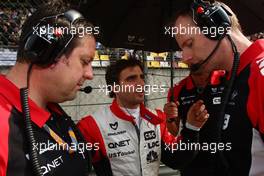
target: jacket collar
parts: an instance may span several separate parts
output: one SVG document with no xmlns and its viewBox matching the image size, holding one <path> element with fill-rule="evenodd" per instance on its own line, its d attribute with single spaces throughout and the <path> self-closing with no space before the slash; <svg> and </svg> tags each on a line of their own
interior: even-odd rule
<svg viewBox="0 0 264 176">
<path fill-rule="evenodd" d="M 0 75 L 0 96 L 1 96 L 7 100 L 11 105 L 15 107 L 18 111 L 22 113 L 22 111 L 20 99 L 20 92 L 19 88 L 15 85 L 3 75 Z M 50 117 L 51 113 L 41 108 L 36 104 L 29 98 L 28 100 L 31 118 L 31 119 L 37 126 L 41 128 L 46 122 Z M 49 109 L 60 114 L 63 114 L 60 109 L 59 109 L 57 104 L 50 103 L 48 106 Z"/>
<path fill-rule="evenodd" d="M 157 115 L 156 115 L 148 110 L 144 105 L 145 104 L 140 104 L 140 114 L 141 118 L 142 118 L 146 120 L 155 125 L 157 125 L 163 122 L 163 118 L 162 118 Z M 128 115 L 122 110 L 118 104 L 116 99 L 114 99 L 110 107 L 111 112 L 117 116 L 119 118 L 130 122 L 134 124 L 134 125 L 136 124 L 133 117 L 134 116 Z"/>
<path fill-rule="evenodd" d="M 257 40 L 248 47 L 241 55 L 240 60 L 240 64 L 238 70 L 238 74 L 250 63 L 254 60 L 264 57 L 264 39 L 261 39 Z"/>
</svg>

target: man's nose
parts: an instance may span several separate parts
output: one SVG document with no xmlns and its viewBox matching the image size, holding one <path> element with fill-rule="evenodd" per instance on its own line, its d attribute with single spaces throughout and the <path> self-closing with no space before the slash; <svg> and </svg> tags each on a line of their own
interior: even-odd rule
<svg viewBox="0 0 264 176">
<path fill-rule="evenodd" d="M 84 74 L 84 78 L 90 80 L 94 79 L 93 78 L 93 69 L 91 65 L 90 65 L 85 69 Z"/>
<path fill-rule="evenodd" d="M 190 63 L 193 57 L 192 56 L 191 52 L 189 51 L 183 51 L 182 54 L 182 60 L 181 58 L 182 62 L 183 62 L 187 64 L 191 64 Z"/>
<path fill-rule="evenodd" d="M 138 85 L 144 86 L 145 84 L 145 80 L 141 78 L 138 80 Z"/>
</svg>

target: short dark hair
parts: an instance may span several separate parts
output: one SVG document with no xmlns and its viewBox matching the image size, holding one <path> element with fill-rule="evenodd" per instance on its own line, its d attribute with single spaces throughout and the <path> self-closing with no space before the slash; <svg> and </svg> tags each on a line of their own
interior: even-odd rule
<svg viewBox="0 0 264 176">
<path fill-rule="evenodd" d="M 112 91 L 109 93 L 109 97 L 111 98 L 115 97 L 115 93 L 110 89 L 110 86 L 114 86 L 115 82 L 117 84 L 119 84 L 120 73 L 125 69 L 129 67 L 134 67 L 139 66 L 142 72 L 143 72 L 143 67 L 141 62 L 135 58 L 132 57 L 127 60 L 123 59 L 118 60 L 114 62 L 113 62 L 107 67 L 106 72 L 105 78 L 108 90 L 108 91 Z"/>
<path fill-rule="evenodd" d="M 40 23 L 43 18 L 46 17 L 55 16 L 59 14 L 63 13 L 71 9 L 70 5 L 66 3 L 61 0 L 53 0 L 55 1 L 50 1 L 41 5 L 36 10 L 31 16 L 27 18 L 22 27 L 22 31 L 20 37 L 17 55 L 17 62 L 24 63 L 31 63 L 31 58 L 27 57 L 25 54 L 25 50 L 24 50 L 26 42 L 29 37 L 33 32 L 33 27 Z M 56 18 L 51 18 L 47 20 L 47 24 L 53 25 L 55 24 L 60 27 L 60 26 L 63 27 L 70 28 L 70 21 L 61 15 L 60 17 Z M 70 53 L 79 43 L 79 39 L 82 38 L 78 35 L 75 35 L 73 39 L 72 39 L 64 52 L 66 55 Z M 88 27 L 92 27 L 94 26 L 83 18 L 79 19 L 78 19 L 71 25 L 76 28 L 82 27 L 86 28 Z M 92 33 L 91 36 L 93 36 Z"/>
</svg>

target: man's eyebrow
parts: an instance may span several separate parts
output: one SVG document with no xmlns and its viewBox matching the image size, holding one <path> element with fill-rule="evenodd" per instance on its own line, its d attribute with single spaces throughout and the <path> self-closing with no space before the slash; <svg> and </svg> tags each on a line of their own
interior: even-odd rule
<svg viewBox="0 0 264 176">
<path fill-rule="evenodd" d="M 91 59 L 91 61 L 95 58 L 86 54 L 81 54 L 81 56 L 79 56 L 83 59 L 89 59 L 89 62 Z"/>
<path fill-rule="evenodd" d="M 135 78 L 138 76 L 135 74 L 131 75 L 130 75 L 124 79 L 127 79 L 125 80 Z"/>
</svg>

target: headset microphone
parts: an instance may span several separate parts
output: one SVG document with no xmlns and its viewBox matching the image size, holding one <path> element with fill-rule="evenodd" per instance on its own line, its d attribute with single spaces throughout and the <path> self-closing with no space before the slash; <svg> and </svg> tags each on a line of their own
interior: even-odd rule
<svg viewBox="0 0 264 176">
<path fill-rule="evenodd" d="M 230 16 L 232 16 L 232 14 L 220 4 L 214 4 L 213 1 L 207 2 L 209 3 L 202 1 L 204 0 L 194 0 L 193 4 L 192 2 L 191 8 L 193 13 L 193 20 L 195 24 L 196 24 L 203 30 L 204 28 L 208 30 L 209 29 L 213 28 L 217 29 L 221 28 L 224 29 L 220 34 L 220 32 L 204 34 L 209 39 L 218 41 L 217 45 L 215 47 L 209 55 L 205 60 L 199 63 L 192 65 L 190 68 L 191 71 L 194 72 L 198 71 L 202 65 L 206 63 L 212 56 L 215 53 L 219 46 L 221 41 L 226 35 L 228 31 L 228 30 L 231 26 Z"/>
<path fill-rule="evenodd" d="M 200 69 L 202 65 L 208 61 L 212 56 L 215 52 L 219 46 L 222 39 L 226 36 L 228 40 L 229 40 L 231 44 L 232 50 L 234 54 L 233 64 L 230 75 L 230 79 L 226 83 L 223 94 L 221 97 L 221 106 L 218 117 L 217 124 L 217 142 L 220 143 L 223 141 L 223 124 L 224 124 L 226 108 L 228 104 L 231 93 L 233 89 L 233 85 L 235 80 L 239 65 L 240 59 L 240 55 L 237 49 L 236 45 L 228 32 L 230 31 L 232 27 L 230 18 L 233 14 L 227 10 L 224 6 L 219 3 L 214 3 L 212 0 L 208 3 L 203 0 L 194 0 L 191 7 L 193 14 L 193 19 L 194 23 L 198 25 L 201 29 L 205 28 L 206 29 L 220 29 L 220 28 L 224 29 L 224 33 L 220 30 L 216 32 L 211 32 L 203 34 L 208 38 L 212 40 L 218 40 L 218 44 L 216 46 L 207 58 L 203 61 L 192 66 L 191 67 L 191 71 L 196 71 Z M 227 173 L 224 175 L 230 175 L 230 165 L 223 151 L 218 151 L 219 158 L 221 162 L 221 169 Z M 224 71 L 219 71 L 216 75 L 222 76 L 226 74 Z M 218 83 L 220 80 L 210 80 L 214 83 Z"/>
<path fill-rule="evenodd" d="M 190 70 L 193 72 L 195 72 L 200 69 L 200 67 L 204 64 L 211 58 L 212 58 L 213 55 L 216 51 L 220 45 L 220 44 L 222 40 L 226 35 L 226 31 L 223 35 L 222 33 L 222 37 L 221 35 L 215 47 L 205 60 L 199 63 L 195 64 L 194 63 L 191 67 L 190 65 Z"/>
<path fill-rule="evenodd" d="M 193 72 L 194 72 L 198 71 L 201 67 L 203 65 L 211 58 L 212 58 L 212 56 L 215 52 L 219 46 L 221 40 L 219 40 L 216 46 L 206 59 L 199 63 L 193 64 L 194 65 L 190 66 L 190 70 Z"/>
<path fill-rule="evenodd" d="M 199 71 L 199 69 L 205 62 L 204 61 L 201 63 L 199 63 L 191 65 L 190 68 L 191 72 L 196 72 L 198 69 Z M 206 61 L 206 60 L 205 59 L 205 61 Z"/>
<path fill-rule="evenodd" d="M 81 91 L 85 93 L 88 94 L 92 92 L 92 87 L 91 86 L 87 86 L 83 88 L 78 91 Z"/>
</svg>

